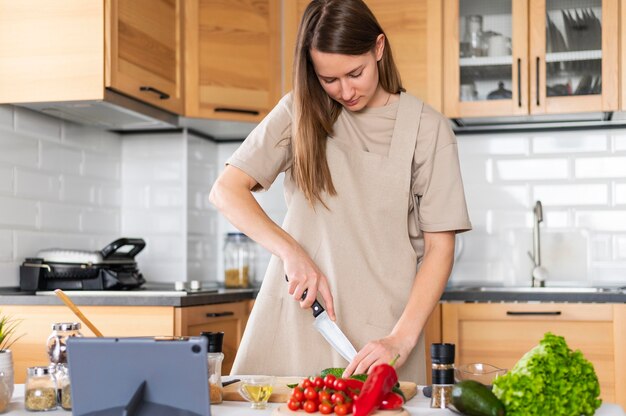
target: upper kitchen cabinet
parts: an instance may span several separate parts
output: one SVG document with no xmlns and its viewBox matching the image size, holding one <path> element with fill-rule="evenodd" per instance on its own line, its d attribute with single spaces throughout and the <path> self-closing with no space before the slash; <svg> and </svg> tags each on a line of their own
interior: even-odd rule
<svg viewBox="0 0 626 416">
<path fill-rule="evenodd" d="M 280 99 L 280 0 L 187 0 L 185 16 L 186 52 L 186 116 L 193 117 L 245 121 L 260 121 Z"/>
<path fill-rule="evenodd" d="M 407 91 L 420 98 L 436 109 L 442 111 L 442 5 L 440 0 L 411 1 L 403 0 L 366 0 L 366 3 L 374 13 L 389 39 L 395 60 L 401 75 L 402 82 Z M 284 24 L 283 28 L 284 38 L 283 60 L 284 64 L 284 93 L 292 89 L 292 71 L 298 24 L 309 0 L 284 0 Z"/>
<path fill-rule="evenodd" d="M 67 102 L 93 100 L 103 100 L 109 88 L 161 108 L 177 113 L 182 113 L 181 40 L 180 16 L 182 0 L 59 0 L 52 2 L 45 0 L 26 0 L 20 1 L 0 0 L 0 103 L 15 103 Z"/>
<path fill-rule="evenodd" d="M 110 70 L 107 74 L 107 86 L 151 104 L 179 114 L 183 113 L 182 50 L 182 5 L 185 0 L 110 0 L 110 31 L 111 59 Z"/>
<path fill-rule="evenodd" d="M 444 113 L 450 118 L 553 114 L 610 111 L 618 109 L 618 0 L 446 0 L 444 4 Z"/>
</svg>

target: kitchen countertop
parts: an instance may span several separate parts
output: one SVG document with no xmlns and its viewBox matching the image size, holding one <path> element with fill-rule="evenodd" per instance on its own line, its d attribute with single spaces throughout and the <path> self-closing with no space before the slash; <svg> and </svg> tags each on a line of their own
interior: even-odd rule
<svg viewBox="0 0 626 416">
<path fill-rule="evenodd" d="M 211 412 L 212 416 L 218 416 L 263 415 L 270 416 L 272 412 L 280 404 L 269 404 L 268 408 L 264 410 L 251 410 L 248 403 L 244 402 L 224 402 L 221 404 L 211 406 Z M 417 395 L 406 403 L 405 408 L 410 415 L 419 416 L 439 416 L 456 415 L 452 411 L 445 409 L 431 409 L 429 406 L 429 399 L 425 398 L 420 390 Z M 24 409 L 24 385 L 20 384 L 15 386 L 15 391 L 7 413 L 14 415 L 32 416 L 34 412 L 30 412 Z M 618 405 L 605 403 L 596 411 L 595 416 L 624 416 L 625 414 L 622 408 Z M 69 416 L 71 412 L 60 409 L 48 412 L 42 412 L 47 416 Z M 297 414 L 306 414 L 302 410 Z"/>
<path fill-rule="evenodd" d="M 66 291 L 75 304 L 82 306 L 164 306 L 183 307 L 232 302 L 256 298 L 259 288 L 239 289 L 227 289 L 219 287 L 215 284 L 199 291 L 175 291 L 172 284 L 147 284 L 140 289 L 129 291 Z M 448 287 L 440 299 L 445 302 L 548 302 L 581 303 L 626 303 L 626 290 L 617 288 L 592 291 L 587 288 L 564 288 L 562 292 L 557 288 Z M 51 292 L 21 292 L 16 288 L 0 288 L 0 304 L 33 305 L 58 305 L 62 302 Z"/>
<path fill-rule="evenodd" d="M 174 290 L 173 284 L 157 283 L 147 283 L 139 289 L 127 291 L 64 291 L 77 306 L 163 306 L 184 307 L 233 302 L 255 298 L 258 292 L 258 288 L 240 289 L 228 289 L 212 284 L 198 291 L 178 291 Z M 63 304 L 53 291 L 39 292 L 22 292 L 17 288 L 0 288 L 0 304 L 11 305 L 58 305 Z"/>
</svg>

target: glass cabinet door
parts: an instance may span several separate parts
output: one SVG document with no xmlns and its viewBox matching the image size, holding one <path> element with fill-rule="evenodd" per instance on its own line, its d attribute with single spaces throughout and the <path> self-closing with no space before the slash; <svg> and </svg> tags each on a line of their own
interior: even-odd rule
<svg viewBox="0 0 626 416">
<path fill-rule="evenodd" d="M 530 22 L 531 26 L 531 92 L 530 113 L 535 114 L 567 113 L 585 111 L 609 111 L 618 109 L 618 77 L 617 70 L 618 48 L 617 27 L 618 9 L 617 0 L 531 0 Z"/>
<path fill-rule="evenodd" d="M 448 117 L 475 117 L 520 114 L 528 114 L 527 82 L 527 8 L 528 4 L 526 0 L 455 0 L 444 2 L 444 111 Z"/>
</svg>

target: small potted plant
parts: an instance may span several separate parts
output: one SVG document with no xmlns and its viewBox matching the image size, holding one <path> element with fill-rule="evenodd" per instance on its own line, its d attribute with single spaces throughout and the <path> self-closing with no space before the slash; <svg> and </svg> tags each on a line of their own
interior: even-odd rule
<svg viewBox="0 0 626 416">
<path fill-rule="evenodd" d="M 10 348 L 22 335 L 16 336 L 16 331 L 19 321 L 8 316 L 0 314 L 0 412 L 4 412 L 10 401 L 13 393 L 14 385 L 14 378 L 12 354 Z"/>
</svg>

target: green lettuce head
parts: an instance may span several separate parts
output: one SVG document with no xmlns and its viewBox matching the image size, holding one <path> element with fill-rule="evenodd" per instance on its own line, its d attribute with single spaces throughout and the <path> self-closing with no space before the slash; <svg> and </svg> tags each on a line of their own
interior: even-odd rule
<svg viewBox="0 0 626 416">
<path fill-rule="evenodd" d="M 564 338 L 548 332 L 536 347 L 527 352 L 516 364 L 510 372 L 494 381 L 493 392 L 503 402 L 508 416 L 531 416 L 536 415 L 565 416 L 592 415 L 601 404 L 599 382 L 592 364 L 584 358 L 580 351 L 572 351 L 567 345 Z"/>
</svg>

